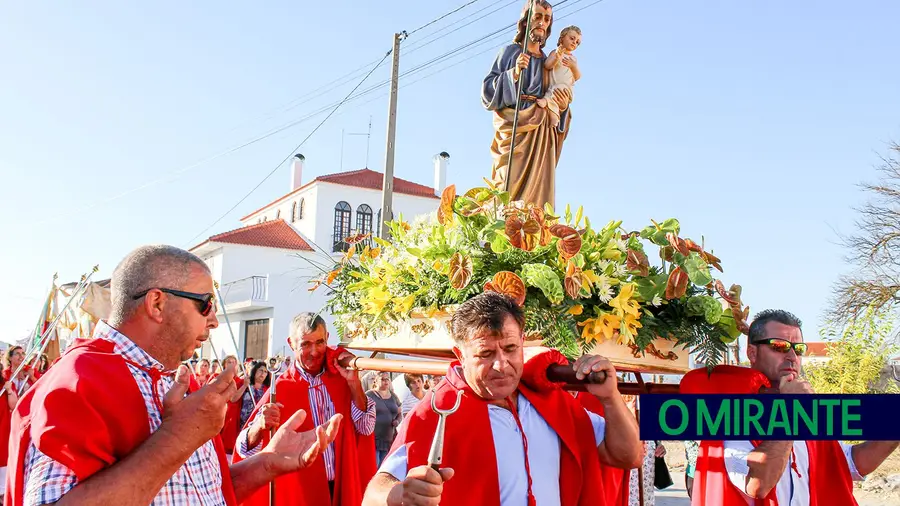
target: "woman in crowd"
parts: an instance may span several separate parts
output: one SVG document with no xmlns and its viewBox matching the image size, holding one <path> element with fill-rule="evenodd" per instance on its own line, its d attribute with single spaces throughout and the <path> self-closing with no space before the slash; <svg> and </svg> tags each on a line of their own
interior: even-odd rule
<svg viewBox="0 0 900 506">
<path fill-rule="evenodd" d="M 381 372 L 376 376 L 377 388 L 367 392 L 367 396 L 375 401 L 376 409 L 375 441 L 377 466 L 381 465 L 382 460 L 387 456 L 396 435 L 396 428 L 399 424 L 402 416 L 400 406 L 400 401 L 391 389 L 391 379 L 389 373 Z"/>
<path fill-rule="evenodd" d="M 0 441 L 9 441 L 10 435 L 10 424 L 12 412 L 18 400 L 18 396 L 13 382 L 10 382 L 0 377 Z M 0 444 L 0 483 L 6 484 L 8 452 L 8 444 Z M 0 487 L 0 503 L 3 503 L 5 487 Z"/>
<path fill-rule="evenodd" d="M 31 366 L 27 365 L 20 371 L 16 378 L 12 378 L 12 374 L 19 368 L 25 358 L 25 350 L 20 346 L 12 346 L 5 352 L 2 375 L 3 381 L 12 383 L 17 392 L 23 392 L 32 386 L 41 375 L 35 373 L 34 369 Z"/>
<path fill-rule="evenodd" d="M 195 378 L 197 382 L 201 387 L 206 385 L 211 378 L 210 361 L 204 358 L 198 361 L 195 367 L 194 374 Z"/>
<path fill-rule="evenodd" d="M 265 362 L 259 361 L 254 363 L 250 371 L 250 375 L 245 381 L 247 388 L 245 388 L 241 398 L 241 405 L 239 422 L 239 426 L 243 428 L 253 411 L 256 403 L 268 389 L 270 385 L 270 377 Z"/>
</svg>

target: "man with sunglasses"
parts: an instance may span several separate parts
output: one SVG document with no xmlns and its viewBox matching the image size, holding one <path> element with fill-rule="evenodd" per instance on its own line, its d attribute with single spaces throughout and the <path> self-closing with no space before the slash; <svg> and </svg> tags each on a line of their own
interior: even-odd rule
<svg viewBox="0 0 900 506">
<path fill-rule="evenodd" d="M 19 402 L 13 415 L 10 443 L 11 469 L 7 484 L 7 506 L 55 505 L 235 505 L 278 476 L 312 465 L 337 434 L 341 419 L 338 415 L 305 432 L 298 432 L 307 415 L 299 412 L 284 423 L 263 451 L 242 463 L 229 466 L 218 434 L 223 426 L 228 401 L 236 391 L 234 365 L 194 393 L 188 396 L 189 370 L 180 364 L 209 338 L 209 331 L 217 326 L 212 277 L 203 261 L 189 252 L 170 246 L 144 246 L 130 253 L 117 267 L 111 279 L 111 310 L 108 320 L 98 323 L 93 339 L 77 342 Z"/>
<path fill-rule="evenodd" d="M 876 469 L 898 447 L 898 442 L 872 441 L 852 445 L 831 441 L 703 441 L 695 473 L 692 504 L 706 506 L 740 506 L 744 504 L 799 506 L 830 504 L 855 505 L 852 481 L 858 481 Z M 708 378 L 713 390 L 705 393 L 748 393 L 815 394 L 813 388 L 802 376 L 802 358 L 809 350 L 803 339 L 800 320 L 791 313 L 781 310 L 767 310 L 758 314 L 749 329 L 747 353 L 751 368 L 721 366 Z M 724 473 L 729 477 L 724 482 L 717 477 Z M 683 380 L 682 393 L 686 390 Z"/>
</svg>

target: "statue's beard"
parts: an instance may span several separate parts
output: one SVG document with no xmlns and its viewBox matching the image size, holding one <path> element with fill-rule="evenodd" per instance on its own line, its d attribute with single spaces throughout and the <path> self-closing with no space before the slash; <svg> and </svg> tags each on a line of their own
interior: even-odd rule
<svg viewBox="0 0 900 506">
<path fill-rule="evenodd" d="M 533 29 L 530 33 L 529 38 L 531 43 L 541 44 L 544 42 L 545 38 L 543 35 L 538 33 Z"/>
</svg>

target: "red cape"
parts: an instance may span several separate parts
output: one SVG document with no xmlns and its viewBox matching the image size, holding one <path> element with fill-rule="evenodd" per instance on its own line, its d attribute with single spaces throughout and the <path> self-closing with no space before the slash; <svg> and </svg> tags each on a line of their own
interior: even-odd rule
<svg viewBox="0 0 900 506">
<path fill-rule="evenodd" d="M 234 402 L 228 402 L 227 407 L 225 421 L 222 430 L 220 434 L 226 453 L 232 453 L 234 449 L 240 429 L 239 425 L 242 402 L 242 398 Z M 238 390 L 243 386 L 243 380 L 240 378 L 234 378 Z"/>
<path fill-rule="evenodd" d="M 13 413 L 9 446 L 10 455 L 5 506 L 22 506 L 24 490 L 24 457 L 32 440 L 40 451 L 72 470 L 80 482 L 127 456 L 150 436 L 147 411 L 142 396 L 124 359 L 113 351 L 114 343 L 100 339 L 92 339 L 70 348 L 58 363 L 20 399 Z M 222 473 L 223 495 L 228 506 L 236 504 L 229 468 L 220 440 L 216 438 L 215 445 Z"/>
<path fill-rule="evenodd" d="M 601 462 L 600 464 L 605 500 L 602 504 L 613 506 L 628 506 L 630 470 L 623 469 L 605 465 Z M 602 403 L 595 396 L 582 392 L 578 392 L 576 398 L 582 405 L 585 409 L 604 417 L 604 409 Z"/>
<path fill-rule="evenodd" d="M 475 506 L 495 506 L 500 504 L 500 487 L 487 402 L 477 396 L 465 382 L 455 361 L 443 380 L 417 404 L 401 424 L 400 432 L 393 445 L 392 452 L 402 444 L 407 444 L 408 470 L 426 464 L 438 417 L 431 409 L 431 397 L 437 395 L 437 406 L 450 407 L 455 403 L 457 389 L 464 392 L 459 410 L 447 418 L 442 467 L 454 468 L 454 478 L 444 484 L 441 504 Z M 597 448 L 593 443 L 594 439 L 591 421 L 578 401 L 558 387 L 536 390 L 525 384 L 524 375 L 518 389 L 560 437 L 560 482 L 561 506 L 580 506 L 595 505 L 605 496 Z"/>
<path fill-rule="evenodd" d="M 344 415 L 334 444 L 336 472 L 333 501 L 330 497 L 324 460 L 321 456 L 308 468 L 277 478 L 275 483 L 277 504 L 297 506 L 357 506 L 361 504 L 365 488 L 376 472 L 374 435 L 364 436 L 357 434 L 351 416 L 351 393 L 346 381 L 334 368 L 332 360 L 344 350 L 328 348 L 326 355 L 326 369 L 323 375 L 323 382 L 334 405 L 335 412 Z M 276 382 L 276 402 L 282 404 L 281 420 L 285 421 L 300 409 L 307 411 L 308 416 L 297 432 L 313 430 L 314 426 L 308 397 L 309 385 L 292 365 Z M 269 502 L 269 490 L 266 485 L 241 504 L 248 506 L 267 506 Z M 270 389 L 258 402 L 245 427 L 249 424 L 261 406 L 269 402 Z M 268 444 L 269 434 L 264 432 L 262 445 Z M 233 457 L 235 464 L 243 459 L 236 452 Z"/>
<path fill-rule="evenodd" d="M 549 366 L 553 364 L 565 365 L 569 363 L 565 356 L 553 349 L 542 347 L 536 347 L 530 350 L 523 369 L 522 381 L 533 388 L 539 390 L 553 389 L 555 386 L 564 387 L 564 383 L 555 384 L 548 379 L 546 373 Z M 605 465 L 601 461 L 600 466 L 605 500 L 602 504 L 613 506 L 628 506 L 628 500 L 630 471 Z M 578 392 L 575 397 L 585 409 L 604 417 L 604 409 L 602 404 L 595 396 L 582 392 Z"/>
<path fill-rule="evenodd" d="M 837 441 L 806 441 L 809 460 L 810 506 L 843 505 L 858 505 L 853 495 L 853 485 L 848 465 L 842 449 Z M 745 495 L 729 480 L 724 459 L 724 446 L 722 441 L 701 441 L 696 465 L 692 498 L 692 506 L 747 506 Z M 682 394 L 758 394 L 761 388 L 771 386 L 767 378 L 758 371 L 744 367 L 719 365 L 709 375 L 705 368 L 691 371 L 683 377 L 680 388 Z M 766 497 L 755 501 L 756 506 L 778 506 L 776 491 L 774 487 Z M 753 441 L 755 447 L 761 441 Z"/>
<path fill-rule="evenodd" d="M 8 393 L 4 390 L 0 394 L 0 442 L 5 441 L 9 441 L 10 433 L 11 411 L 9 410 L 7 397 Z M 9 446 L 8 444 L 0 444 L 0 468 L 8 466 L 7 465 Z M 6 381 L 0 378 L 0 388 L 5 386 Z"/>
<path fill-rule="evenodd" d="M 9 381 L 12 375 L 12 371 L 10 367 L 6 367 L 0 373 L 0 377 L 2 377 L 3 383 Z M 39 371 L 35 370 L 34 372 L 35 380 L 41 379 L 42 375 Z M 28 380 L 27 379 L 27 386 L 26 390 L 35 384 Z M 27 373 L 32 367 L 27 365 L 22 370 Z"/>
</svg>

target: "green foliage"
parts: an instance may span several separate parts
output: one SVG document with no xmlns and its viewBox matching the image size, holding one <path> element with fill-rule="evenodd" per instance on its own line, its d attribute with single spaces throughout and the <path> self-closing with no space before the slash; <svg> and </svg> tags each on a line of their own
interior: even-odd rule
<svg viewBox="0 0 900 506">
<path fill-rule="evenodd" d="M 725 345 L 745 323 L 733 319 L 731 309 L 744 310 L 738 297 L 726 296 L 721 283 L 713 277 L 713 268 L 721 270 L 718 259 L 688 238 L 680 238 L 681 224 L 673 218 L 651 224 L 639 233 L 626 231 L 619 220 L 612 220 L 595 229 L 581 207 L 557 213 L 549 206 L 538 208 L 523 202 L 509 202 L 509 195 L 496 187 L 475 188 L 458 197 L 450 186 L 437 216 L 408 223 L 400 219 L 389 223 L 392 240 L 373 239 L 379 247 L 365 246 L 364 238 L 354 239 L 351 248 L 315 285 L 330 289 L 328 306 L 341 337 L 352 339 L 390 329 L 416 311 L 436 310 L 463 303 L 487 288 L 516 297 L 525 296 L 526 333 L 573 359 L 608 339 L 636 350 L 646 350 L 650 343 L 661 338 L 675 341 L 690 351 L 697 351 L 712 364 L 720 362 Z"/>
<path fill-rule="evenodd" d="M 822 333 L 824 338 L 831 341 L 827 346 L 828 361 L 805 366 L 806 376 L 816 393 L 839 394 L 892 393 L 900 393 L 897 383 L 890 378 L 883 382 L 882 373 L 888 360 L 898 352 L 898 348 L 891 340 L 894 327 L 892 314 L 870 308 L 866 313 L 840 330 L 828 326 Z"/>
</svg>

